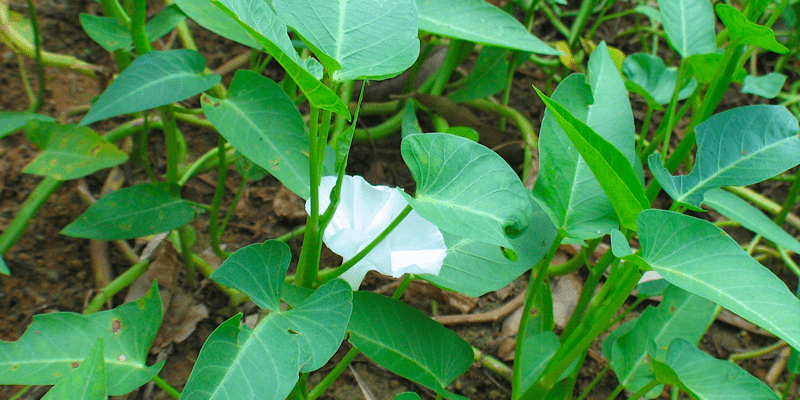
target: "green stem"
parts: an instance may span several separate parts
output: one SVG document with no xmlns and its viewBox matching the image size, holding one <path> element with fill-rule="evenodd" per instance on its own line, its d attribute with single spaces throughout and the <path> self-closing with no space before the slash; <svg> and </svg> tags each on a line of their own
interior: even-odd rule
<svg viewBox="0 0 800 400">
<path fill-rule="evenodd" d="M 355 130 L 353 140 L 356 141 L 367 141 L 384 139 L 400 131 L 402 124 L 403 114 L 402 110 L 380 124 L 369 128 L 359 128 Z"/>
<path fill-rule="evenodd" d="M 221 236 L 226 229 L 228 224 L 234 213 L 236 207 L 246 185 L 247 181 L 243 176 L 240 183 L 240 184 L 228 210 L 219 230 Z"/>
<path fill-rule="evenodd" d="M 371 242 L 351 259 L 344 263 L 320 281 L 320 285 L 338 277 L 351 268 L 360 261 L 395 229 L 412 210 L 411 206 L 407 205 L 389 225 Z"/>
<path fill-rule="evenodd" d="M 179 399 L 181 394 L 178 390 L 175 389 L 170 385 L 162 378 L 157 375 L 153 377 L 152 381 L 163 390 L 170 396 L 175 399 Z"/>
<path fill-rule="evenodd" d="M 553 26 L 560 34 L 566 38 L 570 37 L 570 29 L 565 26 L 555 14 L 549 6 L 546 1 L 538 3 L 540 7 L 539 9 L 544 12 L 545 15 Z"/>
<path fill-rule="evenodd" d="M 581 4 L 580 10 L 571 27 L 567 41 L 570 49 L 572 49 L 576 44 L 582 33 L 584 33 L 586 26 L 594 8 L 595 0 L 583 0 Z"/>
<path fill-rule="evenodd" d="M 735 353 L 730 356 L 728 360 L 735 363 L 735 362 L 745 360 L 759 358 L 788 346 L 788 344 L 784 341 L 780 340 L 768 346 L 754 350 L 741 353 Z"/>
<path fill-rule="evenodd" d="M 105 303 L 115 295 L 127 287 L 146 271 L 150 263 L 150 259 L 145 259 L 130 267 L 129 269 L 115 279 L 102 289 L 98 295 L 94 297 L 82 314 L 87 315 L 100 311 Z"/>
<path fill-rule="evenodd" d="M 650 391 L 658 385 L 660 383 L 656 380 L 653 380 L 649 382 L 644 386 L 638 390 L 635 394 L 630 397 L 632 399 L 639 399 L 641 398 Z"/>
<path fill-rule="evenodd" d="M 286 242 L 291 239 L 298 237 L 304 234 L 305 230 L 305 226 L 302 226 L 298 228 L 279 237 L 272 240 L 283 242 Z"/>
<path fill-rule="evenodd" d="M 35 60 L 38 86 L 35 100 L 30 106 L 29 111 L 34 112 L 38 112 L 42 104 L 45 90 L 46 83 L 42 61 L 42 53 L 37 12 L 32 0 L 28 0 L 28 4 L 29 16 L 34 40 Z"/>
<path fill-rule="evenodd" d="M 207 171 L 218 167 L 220 158 L 218 152 L 218 148 L 215 147 L 201 156 L 188 167 L 183 169 L 180 173 L 181 177 L 177 182 L 178 186 L 183 186 L 193 177 L 201 174 Z M 239 159 L 239 157 L 234 157 L 235 149 L 229 143 L 225 143 L 224 147 L 225 153 L 225 161 L 226 167 Z"/>
<path fill-rule="evenodd" d="M 581 321 L 584 314 L 591 300 L 596 288 L 605 272 L 608 267 L 614 259 L 612 251 L 607 251 L 591 270 L 590 274 L 587 278 L 575 307 L 561 335 L 562 339 L 568 337 Z"/>
<path fill-rule="evenodd" d="M 584 400 L 592 390 L 600 381 L 607 373 L 611 368 L 611 364 L 606 364 L 602 370 L 595 377 L 583 391 L 576 400 Z"/>
<path fill-rule="evenodd" d="M 183 259 L 186 271 L 186 286 L 189 288 L 194 288 L 195 284 L 195 268 L 192 257 L 190 240 L 191 238 L 191 231 L 188 225 L 184 225 L 178 230 L 181 248 L 181 255 Z"/>
<path fill-rule="evenodd" d="M 218 158 L 217 169 L 217 179 L 215 187 L 215 193 L 212 201 L 211 210 L 209 214 L 209 232 L 212 249 L 218 256 L 225 258 L 230 255 L 222 250 L 220 246 L 222 233 L 219 227 L 219 213 L 225 189 L 225 182 L 227 175 L 227 168 L 225 146 L 226 142 L 225 138 L 220 135 L 218 137 L 218 145 L 216 150 L 216 154 Z"/>
<path fill-rule="evenodd" d="M 319 397 L 329 386 L 335 382 L 348 366 L 361 352 L 354 345 L 337 365 L 332 369 L 330 373 L 321 380 L 320 383 L 311 390 L 308 395 L 308 400 L 313 400 Z"/>
<path fill-rule="evenodd" d="M 800 170 L 795 174 L 795 178 L 789 190 L 786 198 L 783 204 L 779 213 L 775 217 L 774 221 L 776 225 L 781 226 L 783 225 L 789 212 L 793 206 L 797 203 L 798 196 L 800 193 Z"/>
<path fill-rule="evenodd" d="M 473 346 L 472 345 L 475 363 L 480 362 L 482 367 L 505 379 L 510 382 L 513 380 L 513 370 L 510 368 L 503 362 L 487 354 L 483 354 L 481 350 Z"/>
<path fill-rule="evenodd" d="M 116 0 L 100 0 L 105 14 L 110 17 L 117 17 L 129 30 L 131 25 L 131 19 L 122 7 L 120 3 Z"/>
<path fill-rule="evenodd" d="M 770 199 L 751 189 L 746 187 L 726 187 L 725 189 L 754 204 L 760 208 L 772 214 L 779 214 L 782 207 Z M 786 218 L 785 222 L 796 229 L 800 229 L 800 217 L 792 213 L 788 213 L 785 218 Z"/>
<path fill-rule="evenodd" d="M 296 274 L 296 284 L 301 287 L 312 288 L 318 274 L 320 255 L 322 244 L 320 226 L 320 207 L 319 188 L 321 180 L 321 159 L 323 155 L 319 154 L 320 143 L 319 130 L 319 108 L 312 106 L 310 114 L 309 127 L 309 150 L 310 172 L 310 199 L 311 205 L 306 224 L 306 229 Z"/>
<path fill-rule="evenodd" d="M 144 54 L 152 50 L 149 40 L 146 35 L 145 27 L 146 11 L 147 0 L 132 0 L 132 7 L 133 7 L 130 24 L 130 31 L 137 53 L 140 55 Z"/>
<path fill-rule="evenodd" d="M 483 111 L 496 113 L 501 116 L 511 119 L 520 131 L 527 145 L 533 149 L 538 149 L 538 141 L 535 129 L 525 116 L 517 110 L 509 106 L 495 103 L 485 99 L 478 99 L 464 102 L 464 104 L 478 109 Z"/>
<path fill-rule="evenodd" d="M 168 105 L 159 108 L 161 112 L 162 120 L 164 124 L 163 130 L 165 137 L 165 144 L 167 163 L 167 183 L 176 185 L 179 180 L 178 171 L 178 164 L 180 156 L 180 146 L 178 138 L 178 131 L 175 116 Z"/>
</svg>

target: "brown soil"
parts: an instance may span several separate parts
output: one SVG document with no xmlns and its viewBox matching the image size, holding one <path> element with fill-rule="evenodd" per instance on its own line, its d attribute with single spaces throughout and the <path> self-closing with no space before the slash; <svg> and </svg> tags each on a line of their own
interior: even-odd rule
<svg viewBox="0 0 800 400">
<path fill-rule="evenodd" d="M 17 340 L 35 314 L 59 311 L 81 312 L 98 289 L 91 268 L 89 241 L 59 235 L 59 231 L 87 208 L 79 196 L 77 182 L 67 182 L 52 196 L 31 221 L 26 232 L 4 257 L 13 275 L 0 277 L 0 339 Z M 223 240 L 229 251 L 287 233 L 304 223 L 302 204 L 284 194 L 278 181 L 270 178 L 248 184 Z M 113 58 L 84 34 L 78 21 L 78 13 L 86 12 L 101 16 L 99 4 L 91 1 L 43 0 L 37 2 L 46 51 L 72 55 L 113 70 Z M 174 387 L 181 389 L 186 382 L 203 342 L 217 326 L 233 313 L 227 307 L 227 299 L 207 280 L 200 280 L 188 294 L 191 304 L 205 306 L 209 317 L 200 321 L 186 339 L 179 343 L 167 344 L 153 358 L 168 360 L 160 375 Z M 4 231 L 41 178 L 21 172 L 38 152 L 20 132 L 0 140 L 0 231 Z M 364 175 L 370 183 L 405 187 L 413 191 L 413 181 L 399 154 L 399 138 L 395 136 L 386 140 L 357 143 L 353 147 L 348 174 Z M 102 82 L 68 71 L 48 68 L 46 100 L 41 112 L 56 117 L 64 124 L 78 121 L 68 113 L 75 107 L 84 106 L 102 90 Z M 387 371 L 363 357 L 359 357 L 352 367 L 378 399 L 392 399 L 396 393 L 415 390 L 428 400 L 435 397 L 430 391 Z M 453 384 L 451 389 L 472 399 L 489 400 L 510 398 L 510 383 L 476 364 Z M 731 352 L 760 347 L 768 343 L 766 339 L 723 323 L 716 323 L 703 341 L 703 348 L 718 357 L 727 357 Z M 16 55 L 8 47 L 0 47 L 0 111 L 23 110 L 29 105 L 21 83 Z M 544 74 L 528 64 L 517 74 L 511 103 L 538 128 L 543 107 L 531 88 L 532 83 L 544 88 Z M 226 41 L 191 24 L 192 30 L 210 68 L 216 68 L 246 49 Z M 454 330 L 471 344 L 496 357 L 501 343 L 502 320 L 498 322 L 455 326 Z M 190 161 L 216 145 L 214 132 L 181 125 L 188 147 Z M 210 172 L 189 182 L 183 192 L 185 198 L 210 204 L 217 173 Z M 522 276 L 501 294 L 489 294 L 479 299 L 472 313 L 496 309 L 524 289 L 527 276 Z M 364 397 L 351 372 L 346 372 L 320 399 L 359 399 Z M 598 374 L 605 364 L 598 342 L 590 353 L 581 373 L 576 395 Z M 444 295 L 436 290 L 417 290 L 414 297 L 406 296 L 405 300 L 430 315 L 432 300 Z M 199 237 L 193 251 L 209 255 L 208 246 L 202 239 L 207 231 L 207 216 L 200 216 L 192 224 Z M 589 399 L 605 399 L 617 385 L 613 374 L 607 374 L 593 391 Z M 149 385 L 120 399 L 168 399 L 167 395 L 156 387 Z M 112 245 L 107 257 L 114 275 L 124 272 L 131 264 Z M 128 185 L 145 181 L 147 176 L 140 165 L 131 163 L 122 169 Z M 743 365 L 761 379 L 772 364 L 774 355 Z M 84 179 L 90 190 L 96 197 L 108 174 L 105 170 Z M 229 205 L 240 178 L 232 166 L 229 171 L 230 182 L 223 209 Z M 151 136 L 151 160 L 163 159 L 163 146 L 157 134 Z M 365 288 L 379 289 L 391 283 L 390 279 L 369 274 Z M 752 97 L 726 96 L 726 108 L 754 101 Z M 0 387 L 0 398 L 9 398 L 22 388 L 17 386 Z M 20 398 L 40 399 L 47 388 L 34 388 Z M 612 44 L 625 50 L 637 51 L 637 40 L 633 38 L 628 42 Z M 339 258 L 326 250 L 323 265 L 339 265 Z M 12 10 L 25 13 L 25 0 L 10 0 Z M 636 116 L 644 111 L 642 99 L 632 97 Z M 315 384 L 334 364 L 330 363 L 318 374 L 313 374 L 309 380 Z M 300 238 L 289 241 L 296 258 L 301 244 Z M 253 315 L 254 305 L 245 305 L 237 309 Z M 24 60 L 30 76 L 35 69 L 31 60 Z M 346 344 L 333 359 L 333 363 L 341 358 L 347 350 Z M 493 116 L 479 115 L 487 123 L 497 122 Z M 512 126 L 509 141 L 520 140 Z M 124 300 L 124 292 L 113 300 L 115 306 Z M 540 33 L 544 40 L 555 38 L 555 34 Z M 162 3 L 152 2 L 153 11 L 163 7 Z M 614 37 L 612 33 L 600 30 L 600 36 Z M 158 173 L 164 165 L 154 165 Z"/>
</svg>

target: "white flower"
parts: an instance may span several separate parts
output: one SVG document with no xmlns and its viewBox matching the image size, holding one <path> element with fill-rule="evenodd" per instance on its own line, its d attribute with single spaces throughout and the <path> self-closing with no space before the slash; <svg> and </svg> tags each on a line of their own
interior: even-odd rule
<svg viewBox="0 0 800 400">
<path fill-rule="evenodd" d="M 345 262 L 352 258 L 382 232 L 401 212 L 409 204 L 397 190 L 384 186 L 372 186 L 359 176 L 344 176 L 341 190 L 340 203 L 330 223 L 323 233 L 323 241 L 333 252 L 342 256 Z M 400 277 L 404 274 L 438 274 L 446 254 L 446 248 L 442 234 L 436 226 L 421 217 L 413 209 L 398 226 L 376 247 L 363 259 L 343 274 L 341 278 L 347 281 L 353 289 L 357 290 L 367 272 L 371 270 L 394 277 Z M 336 182 L 336 176 L 322 177 L 320 188 L 320 213 L 324 212 L 330 203 L 330 193 Z M 306 211 L 310 214 L 310 199 L 306 204 Z"/>
</svg>

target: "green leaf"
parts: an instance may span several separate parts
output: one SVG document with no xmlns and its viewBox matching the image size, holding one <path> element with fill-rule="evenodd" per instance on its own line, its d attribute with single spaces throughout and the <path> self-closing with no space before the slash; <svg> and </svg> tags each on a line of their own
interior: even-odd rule
<svg viewBox="0 0 800 400">
<path fill-rule="evenodd" d="M 241 314 L 236 315 L 218 327 L 205 342 L 180 399 L 285 399 L 296 383 L 300 372 L 308 372 L 322 367 L 341 345 L 352 309 L 352 291 L 347 283 L 339 279 L 332 280 L 319 288 L 301 304 L 284 313 L 280 311 L 279 300 L 283 283 L 291 258 L 290 250 L 286 244 L 275 241 L 268 241 L 262 244 L 254 244 L 240 249 L 224 262 L 210 278 L 244 292 L 260 306 L 271 311 L 254 330 L 240 325 Z"/>
<path fill-rule="evenodd" d="M 417 38 L 417 13 L 415 0 L 395 0 L 380 2 L 369 0 L 348 1 L 312 0 L 273 0 L 272 4 L 278 16 L 298 33 L 320 59 L 334 81 L 365 80 L 379 80 L 397 75 L 410 67 L 416 61 L 420 48 L 420 44 Z"/>
<path fill-rule="evenodd" d="M 56 120 L 49 116 L 28 112 L 0 112 L 0 139 L 23 128 L 27 125 L 29 121 L 51 122 Z"/>
<path fill-rule="evenodd" d="M 75 125 L 63 125 L 53 122 L 41 122 L 31 121 L 26 129 L 27 137 L 43 151 L 25 168 L 23 172 L 42 176 L 46 176 L 61 180 L 70 180 L 89 175 L 99 170 L 119 165 L 128 160 L 128 155 L 113 144 L 99 137 L 95 131 L 87 127 L 79 127 Z"/>
<path fill-rule="evenodd" d="M 624 58 L 622 70 L 627 79 L 636 83 L 650 94 L 657 103 L 664 105 L 670 103 L 671 99 L 678 77 L 678 70 L 675 68 L 667 68 L 661 58 L 644 53 L 637 53 Z M 697 86 L 697 80 L 692 80 L 680 89 L 678 96 L 678 100 L 682 100 L 688 98 Z"/>
<path fill-rule="evenodd" d="M 782 74 L 773 72 L 763 76 L 757 76 L 749 75 L 745 76 L 742 89 L 742 93 L 754 94 L 764 98 L 773 99 L 779 94 L 788 76 Z"/>
<path fill-rule="evenodd" d="M 211 2 L 207 0 L 174 0 L 174 3 L 190 18 L 206 29 L 228 39 L 258 50 L 262 48 L 261 44 L 252 37 L 246 30 L 219 8 Z"/>
<path fill-rule="evenodd" d="M 123 49 L 128 49 L 132 43 L 132 38 L 128 29 L 122 21 L 115 17 L 102 17 L 84 13 L 81 13 L 79 18 L 81 26 L 88 36 L 107 51 L 112 52 Z"/>
<path fill-rule="evenodd" d="M 695 127 L 698 148 L 694 168 L 689 175 L 671 176 L 662 163 L 659 153 L 652 154 L 648 160 L 651 171 L 665 191 L 677 202 L 695 209 L 699 209 L 705 192 L 716 187 L 727 186 L 744 186 L 759 182 L 778 174 L 800 163 L 800 142 L 798 121 L 784 106 L 757 105 L 737 108 L 715 115 Z"/>
<path fill-rule="evenodd" d="M 209 120 L 217 129 L 239 152 L 274 176 L 288 188 L 306 200 L 310 195 L 309 159 L 308 154 L 309 142 L 302 117 L 293 102 L 274 81 L 248 70 L 239 70 L 235 74 L 226 98 L 221 100 L 208 95 L 203 96 L 201 102 L 205 114 Z"/>
<path fill-rule="evenodd" d="M 727 4 L 717 4 L 715 8 L 718 15 L 729 31 L 732 44 L 747 44 L 760 47 L 781 54 L 786 54 L 789 50 L 777 41 L 774 33 L 770 28 L 748 21 L 746 17 L 737 9 Z"/>
<path fill-rule="evenodd" d="M 678 338 L 670 344 L 666 359 L 653 361 L 658 381 L 681 388 L 697 400 L 728 399 L 769 400 L 776 400 L 780 398 L 770 387 L 735 364 L 725 360 L 718 360 L 698 349 L 693 345 L 685 340 Z"/>
<path fill-rule="evenodd" d="M 70 399 L 79 400 L 99 400 L 108 399 L 106 384 L 106 379 L 105 362 L 103 357 L 104 351 L 104 341 L 102 337 L 99 337 L 86 358 L 79 365 L 76 369 L 61 379 L 41 400 L 49 400 Z"/>
<path fill-rule="evenodd" d="M 800 348 L 800 332 L 796 329 L 800 324 L 800 302 L 788 289 L 784 283 L 767 269 L 749 256 L 735 241 L 710 222 L 664 210 L 646 210 L 639 215 L 638 230 L 643 260 L 666 280 L 685 290 L 706 298 L 771 332 L 796 348 Z"/>
<path fill-rule="evenodd" d="M 416 0 L 419 14 L 419 29 L 428 32 L 440 35 L 493 46 L 520 50 L 540 54 L 557 55 L 561 53 L 550 47 L 534 36 L 520 23 L 512 16 L 492 5 L 482 0 L 458 0 L 442 1 Z"/>
<path fill-rule="evenodd" d="M 614 177 L 617 183 L 609 179 L 598 181 L 597 174 L 620 173 L 627 171 L 630 185 L 644 194 L 641 184 L 632 166 L 635 159 L 633 118 L 627 92 L 617 70 L 606 49 L 605 43 L 601 43 L 591 56 L 589 62 L 588 79 L 580 74 L 571 75 L 561 83 L 551 99 L 544 98 L 548 108 L 545 114 L 540 134 L 540 172 L 533 190 L 534 196 L 548 213 L 556 226 L 570 237 L 578 239 L 588 239 L 603 236 L 619 225 L 620 218 L 615 211 L 615 207 L 627 207 L 625 195 L 614 194 L 624 187 L 611 190 L 614 185 L 623 182 L 621 176 Z M 634 201 L 632 208 L 625 208 L 626 213 L 635 213 L 640 202 Z M 634 224 L 636 213 L 627 216 L 630 226 Z M 580 147 L 573 144 L 574 140 L 580 140 Z M 597 152 L 608 147 L 610 152 Z M 620 203 L 615 205 L 609 198 Z"/>
<path fill-rule="evenodd" d="M 394 400 L 421 400 L 420 396 L 416 393 L 412 392 L 405 392 L 399 394 L 394 397 Z"/>
<path fill-rule="evenodd" d="M 7 266 L 5 262 L 0 255 L 0 274 L 6 275 L 10 275 L 10 271 Z"/>
<path fill-rule="evenodd" d="M 629 160 L 613 145 L 596 133 L 588 126 L 570 114 L 564 107 L 548 98 L 542 93 L 536 89 L 540 97 L 554 116 L 585 161 L 609 199 L 621 226 L 630 229 L 635 229 L 635 219 L 641 211 L 649 208 L 649 203 L 644 193 L 644 189 Z M 605 232 L 599 231 L 594 237 L 602 236 Z"/>
<path fill-rule="evenodd" d="M 403 112 L 403 116 L 401 128 L 401 134 L 402 138 L 412 134 L 423 133 L 416 115 L 415 101 L 408 101 L 404 107 Z"/>
<path fill-rule="evenodd" d="M 73 222 L 63 229 L 60 233 L 68 236 L 104 240 L 119 240 L 136 238 L 169 231 L 180 227 L 191 221 L 194 216 L 194 211 L 190 203 L 176 195 L 177 187 L 164 184 L 141 184 L 110 193 L 99 200 Z"/>
<path fill-rule="evenodd" d="M 760 235 L 778 245 L 790 250 L 796 254 L 800 254 L 800 243 L 756 208 L 751 205 L 737 196 L 731 193 L 721 189 L 712 189 L 704 194 L 703 204 L 709 206 L 730 220 L 737 222 L 747 229 Z"/>
<path fill-rule="evenodd" d="M 145 110 L 181 101 L 209 89 L 218 83 L 222 77 L 216 74 L 204 75 L 205 58 L 194 50 L 183 49 L 166 51 L 152 51 L 138 57 L 117 77 L 100 97 L 80 123 L 81 126 L 116 116 Z"/>
<path fill-rule="evenodd" d="M 627 239 L 623 233 L 617 229 L 613 229 L 610 233 L 611 245 L 612 252 L 616 258 L 623 258 L 634 254 Z"/>
<path fill-rule="evenodd" d="M 557 335 L 550 331 L 546 331 L 533 335 L 525 335 L 520 362 L 522 366 L 519 385 L 519 393 L 525 393 L 542 373 L 552 357 L 558 350 L 561 344 Z"/>
<path fill-rule="evenodd" d="M 235 163 L 236 168 L 240 175 L 245 179 L 249 181 L 259 181 L 265 178 L 269 175 L 269 172 L 251 161 L 245 157 L 241 156 Z"/>
<path fill-rule="evenodd" d="M 713 53 L 716 49 L 714 12 L 709 1 L 705 0 L 658 0 L 659 10 L 661 14 L 664 30 L 673 48 L 684 58 L 697 54 L 704 54 Z"/>
<path fill-rule="evenodd" d="M 148 40 L 155 41 L 169 33 L 181 22 L 186 19 L 186 15 L 182 11 L 177 5 L 173 4 L 160 11 L 158 14 L 145 24 L 145 30 Z"/>
<path fill-rule="evenodd" d="M 457 335 L 415 309 L 397 300 L 371 292 L 354 292 L 353 297 L 353 313 L 347 329 L 350 333 L 350 342 L 369 358 L 391 371 L 424 386 L 449 399 L 466 399 L 460 396 L 447 392 L 445 388 L 456 378 L 469 369 L 474 358 L 471 346 Z"/>
<path fill-rule="evenodd" d="M 718 70 L 724 67 L 722 64 L 723 58 L 723 53 L 710 53 L 708 54 L 700 54 L 691 56 L 686 59 L 692 71 L 693 77 L 702 84 L 708 84 L 714 79 Z M 746 70 L 742 67 L 736 67 L 732 81 L 741 82 L 747 74 Z"/>
<path fill-rule="evenodd" d="M 656 378 L 648 356 L 648 348 L 651 342 L 655 342 L 657 351 L 655 355 L 660 360 L 666 355 L 668 346 L 674 339 L 680 338 L 697 344 L 716 316 L 716 305 L 708 300 L 685 291 L 675 286 L 669 286 L 664 293 L 663 301 L 657 308 L 649 307 L 640 315 L 631 331 L 617 339 L 612 345 L 612 366 L 621 384 L 629 391 L 636 392 Z M 657 393 L 662 393 L 658 388 Z"/>
<path fill-rule="evenodd" d="M 138 301 L 124 304 L 114 309 L 85 316 L 76 313 L 62 312 L 35 315 L 31 324 L 17 342 L 0 342 L 0 384 L 29 385 L 55 385 L 87 358 L 87 350 L 95 344 L 99 337 L 105 342 L 104 356 L 109 396 L 119 396 L 128 393 L 151 380 L 163 366 L 164 360 L 152 366 L 146 366 L 148 350 L 159 328 L 162 316 L 161 302 L 155 281 L 147 294 Z"/>
<path fill-rule="evenodd" d="M 210 0 L 238 23 L 269 52 L 301 89 L 311 104 L 319 108 L 334 112 L 345 117 L 349 121 L 351 116 L 346 106 L 338 96 L 329 88 L 319 81 L 322 76 L 322 66 L 313 58 L 301 59 L 293 47 L 287 32 L 287 27 L 275 14 L 265 0 Z"/>
<path fill-rule="evenodd" d="M 481 51 L 470 73 L 460 87 L 449 95 L 450 99 L 456 102 L 462 102 L 470 100 L 481 99 L 495 94 L 502 90 L 505 86 L 509 65 L 506 56 L 507 49 L 497 47 L 485 46 Z"/>
<path fill-rule="evenodd" d="M 417 184 L 414 199 L 402 192 L 417 213 L 444 231 L 478 241 L 505 247 L 513 247 L 510 240 L 519 236 L 527 229 L 533 215 L 529 193 L 516 174 L 501 157 L 489 149 L 468 139 L 442 133 L 410 135 L 403 139 L 401 147 L 402 156 Z"/>
<path fill-rule="evenodd" d="M 556 236 L 557 231 L 546 214 L 534 200 L 530 199 L 532 209 L 534 210 L 529 227 L 522 236 L 510 240 L 513 250 L 519 257 L 514 262 L 504 256 L 501 248 L 495 245 L 443 232 L 447 253 L 440 271 L 438 275 L 419 275 L 424 279 L 439 286 L 474 297 L 478 297 L 489 292 L 496 291 L 505 286 L 528 270 L 546 254 Z"/>
</svg>

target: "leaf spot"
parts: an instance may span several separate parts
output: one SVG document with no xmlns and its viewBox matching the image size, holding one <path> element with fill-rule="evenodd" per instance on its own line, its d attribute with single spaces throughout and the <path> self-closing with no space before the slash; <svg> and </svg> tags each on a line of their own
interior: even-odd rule
<svg viewBox="0 0 800 400">
<path fill-rule="evenodd" d="M 75 361 L 70 364 L 71 368 L 73 368 L 74 369 L 79 367 L 80 366 L 80 362 L 76 361 Z"/>
<path fill-rule="evenodd" d="M 122 355 L 119 355 L 118 359 L 120 362 L 124 362 L 128 359 L 127 358 L 124 354 L 120 354 Z"/>
<path fill-rule="evenodd" d="M 119 333 L 122 324 L 120 319 L 116 318 L 113 318 L 111 326 L 112 324 L 111 331 L 114 335 L 115 334 Z"/>
<path fill-rule="evenodd" d="M 299 335 L 301 334 L 291 329 L 287 329 L 287 332 L 293 335 Z"/>
<path fill-rule="evenodd" d="M 742 151 L 741 154 L 743 156 L 745 156 L 747 153 L 747 151 Z"/>
</svg>

